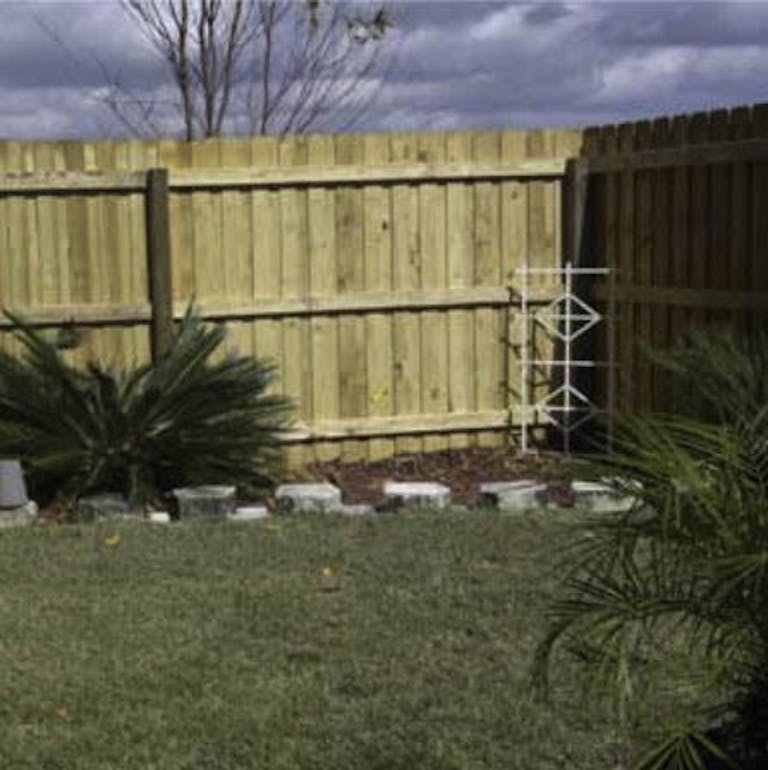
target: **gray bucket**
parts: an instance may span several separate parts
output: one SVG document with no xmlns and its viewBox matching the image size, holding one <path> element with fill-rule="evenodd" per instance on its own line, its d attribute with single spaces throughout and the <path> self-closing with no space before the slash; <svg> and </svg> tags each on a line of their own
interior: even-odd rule
<svg viewBox="0 0 768 770">
<path fill-rule="evenodd" d="M 26 505 L 29 501 L 20 462 L 17 460 L 0 460 L 0 509 L 11 509 L 20 507 Z"/>
</svg>

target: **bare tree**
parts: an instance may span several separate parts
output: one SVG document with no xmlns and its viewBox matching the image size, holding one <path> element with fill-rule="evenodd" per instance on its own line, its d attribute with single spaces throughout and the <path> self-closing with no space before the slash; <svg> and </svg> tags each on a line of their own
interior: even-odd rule
<svg viewBox="0 0 768 770">
<path fill-rule="evenodd" d="M 156 52 L 168 63 L 176 99 L 157 105 L 157 99 L 137 96 L 136 89 L 130 90 L 101 62 L 97 62 L 108 85 L 104 101 L 118 119 L 134 133 L 158 133 L 158 113 L 167 113 L 169 107 L 180 116 L 185 139 L 222 135 L 243 126 L 253 133 L 280 135 L 348 124 L 361 114 L 375 94 L 375 77 L 381 74 L 389 41 L 390 19 L 384 6 L 358 5 L 322 0 L 120 0 L 124 11 L 139 27 Z"/>
</svg>

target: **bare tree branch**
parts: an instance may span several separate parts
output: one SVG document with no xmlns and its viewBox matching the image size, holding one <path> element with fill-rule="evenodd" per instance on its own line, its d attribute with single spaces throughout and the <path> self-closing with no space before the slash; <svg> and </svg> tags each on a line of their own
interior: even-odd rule
<svg viewBox="0 0 768 770">
<path fill-rule="evenodd" d="M 281 135 L 336 126 L 358 117 L 376 94 L 370 87 L 372 77 L 382 75 L 391 38 L 389 17 L 384 6 L 332 0 L 120 0 L 120 6 L 167 66 L 175 99 L 159 98 L 157 84 L 145 94 L 139 86 L 130 86 L 104 62 L 93 56 L 106 89 L 103 103 L 130 134 L 157 135 L 175 119 L 180 125 L 180 132 L 187 140 L 222 135 L 245 123 L 253 133 Z"/>
<path fill-rule="evenodd" d="M 275 84 L 268 93 L 261 89 L 262 101 L 252 98 L 248 102 L 260 119 L 251 122 L 257 124 L 261 133 L 283 134 L 325 127 L 327 117 L 332 116 L 337 125 L 344 116 L 349 121 L 360 115 L 376 94 L 365 92 L 368 79 L 375 71 L 383 71 L 386 38 L 390 23 L 383 5 L 364 14 L 352 6 L 315 0 L 304 4 L 290 4 L 291 13 L 277 16 L 270 20 L 268 35 L 271 45 L 263 47 L 261 76 L 269 70 L 269 82 Z"/>
</svg>

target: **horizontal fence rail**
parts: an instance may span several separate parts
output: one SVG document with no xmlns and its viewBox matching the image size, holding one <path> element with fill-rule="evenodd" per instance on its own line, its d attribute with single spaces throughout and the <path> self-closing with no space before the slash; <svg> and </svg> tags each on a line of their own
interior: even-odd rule
<svg viewBox="0 0 768 770">
<path fill-rule="evenodd" d="M 181 169 L 172 173 L 169 182 L 170 188 L 175 190 L 217 188 L 266 188 L 309 186 L 371 185 L 391 184 L 514 179 L 558 179 L 565 171 L 565 159 L 552 158 L 523 161 L 512 164 L 471 163 L 417 164 L 378 166 L 301 167 L 293 169 L 281 167 L 261 169 L 223 169 L 193 170 Z"/>
<path fill-rule="evenodd" d="M 387 313 L 402 311 L 421 312 L 439 310 L 483 308 L 504 308 L 516 302 L 516 292 L 511 288 L 486 288 L 427 291 L 413 291 L 398 293 L 364 293 L 330 297 L 323 296 L 294 299 L 256 298 L 253 304 L 233 306 L 205 306 L 197 308 L 196 313 L 202 318 L 212 320 L 249 320 L 312 316 L 336 316 L 344 314 Z M 110 305 L 67 306 L 33 310 L 11 310 L 22 317 L 26 324 L 35 327 L 52 327 L 70 324 L 81 326 L 130 325 L 150 322 L 152 318 L 152 305 L 148 303 L 122 306 Z M 555 299 L 556 287 L 539 287 L 528 297 L 531 303 L 545 303 Z M 172 313 L 175 320 L 183 318 L 187 305 L 177 302 Z M 1 317 L 0 328 L 11 328 L 14 324 L 9 318 Z"/>
<path fill-rule="evenodd" d="M 365 418 L 349 418 L 345 420 L 317 421 L 310 426 L 300 425 L 286 435 L 286 440 L 290 443 L 298 443 L 322 440 L 337 440 L 366 437 L 416 436 L 426 434 L 443 434 L 506 429 L 516 424 L 522 419 L 522 410 L 518 409 L 461 414 L 435 415 L 414 414 Z"/>
<path fill-rule="evenodd" d="M 768 291 L 736 291 L 713 289 L 697 289 L 661 286 L 647 286 L 621 285 L 614 289 L 615 298 L 618 302 L 653 305 L 728 311 L 747 311 L 768 312 Z M 604 285 L 597 285 L 594 290 L 595 297 L 605 302 L 610 298 L 610 288 Z"/>
<path fill-rule="evenodd" d="M 125 193 L 130 192 L 143 193 L 147 186 L 147 172 L 49 172 L 45 172 L 27 172 L 15 174 L 7 174 L 0 176 L 0 195 L 5 196 L 37 194 L 46 195 L 77 195 L 87 193 Z"/>
<path fill-rule="evenodd" d="M 668 147 L 631 153 L 625 153 L 580 159 L 578 163 L 591 173 L 610 173 L 705 165 L 768 161 L 768 139 L 753 139 L 749 140 L 708 143 L 681 147 Z"/>
</svg>

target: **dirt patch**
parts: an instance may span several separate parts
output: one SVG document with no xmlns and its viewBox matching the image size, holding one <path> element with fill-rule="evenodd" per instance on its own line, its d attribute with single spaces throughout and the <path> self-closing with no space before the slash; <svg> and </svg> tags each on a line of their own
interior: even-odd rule
<svg viewBox="0 0 768 770">
<path fill-rule="evenodd" d="M 534 454 L 522 456 L 513 450 L 501 450 L 490 448 L 470 448 L 421 454 L 404 455 L 373 462 L 349 462 L 335 461 L 314 463 L 307 466 L 299 480 L 326 480 L 341 488 L 345 502 L 375 504 L 381 501 L 384 481 L 433 481 L 442 483 L 451 488 L 454 502 L 466 505 L 477 504 L 479 497 L 478 484 L 488 481 L 527 479 L 545 481 L 555 486 L 568 475 L 568 467 L 561 457 L 551 454 Z"/>
</svg>

